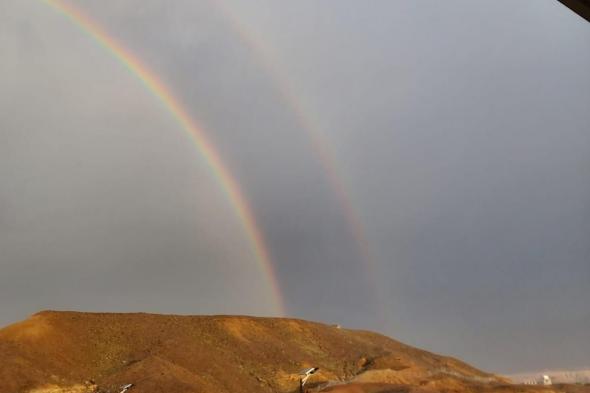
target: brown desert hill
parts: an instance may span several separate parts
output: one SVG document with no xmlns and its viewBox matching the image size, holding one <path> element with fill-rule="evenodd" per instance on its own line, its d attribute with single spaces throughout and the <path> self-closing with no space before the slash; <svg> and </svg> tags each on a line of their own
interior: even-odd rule
<svg viewBox="0 0 590 393">
<path fill-rule="evenodd" d="M 426 384 L 442 377 L 461 386 L 468 384 L 500 384 L 506 382 L 499 377 L 476 369 L 456 359 L 438 355 L 409 346 L 379 334 L 366 331 L 342 329 L 338 327 L 295 319 L 236 316 L 182 316 L 135 313 L 125 314 L 45 311 L 0 330 L 0 393 L 88 391 L 118 392 L 118 386 L 132 382 L 136 392 L 201 392 L 222 393 L 261 392 L 295 392 L 298 388 L 298 372 L 306 367 L 319 366 L 321 371 L 310 379 L 309 387 L 315 390 L 322 388 L 344 391 L 341 384 L 350 382 L 355 391 L 399 391 L 393 387 L 405 385 L 423 386 L 422 390 L 437 389 Z"/>
</svg>

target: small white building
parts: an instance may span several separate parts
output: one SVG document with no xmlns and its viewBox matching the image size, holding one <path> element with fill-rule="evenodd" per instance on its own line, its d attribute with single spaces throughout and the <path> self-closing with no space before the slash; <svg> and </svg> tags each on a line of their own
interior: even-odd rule
<svg viewBox="0 0 590 393">
<path fill-rule="evenodd" d="M 550 377 L 547 375 L 543 375 L 543 385 L 552 385 L 552 381 Z"/>
</svg>

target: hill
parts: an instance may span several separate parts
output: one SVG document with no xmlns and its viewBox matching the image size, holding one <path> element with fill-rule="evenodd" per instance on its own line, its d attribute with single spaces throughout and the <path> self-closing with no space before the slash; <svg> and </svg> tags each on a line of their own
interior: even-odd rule
<svg viewBox="0 0 590 393">
<path fill-rule="evenodd" d="M 522 373 L 507 375 L 509 379 L 517 383 L 541 383 L 543 375 L 548 375 L 554 383 L 581 384 L 590 384 L 590 369 L 579 369 L 575 370 L 546 370 L 534 372 Z"/>
<path fill-rule="evenodd" d="M 386 392 L 411 386 L 434 390 L 443 385 L 459 387 L 505 383 L 501 378 L 474 368 L 458 360 L 424 351 L 372 332 L 344 329 L 334 326 L 294 319 L 235 316 L 182 316 L 135 313 L 129 314 L 87 313 L 45 311 L 0 330 L 0 393 L 41 392 L 118 392 L 121 385 L 133 382 L 135 391 L 176 393 L 187 392 L 233 393 L 252 392 L 296 392 L 298 387 L 297 373 L 306 367 L 319 366 L 321 371 L 310 380 L 309 388 L 337 392 Z"/>
</svg>

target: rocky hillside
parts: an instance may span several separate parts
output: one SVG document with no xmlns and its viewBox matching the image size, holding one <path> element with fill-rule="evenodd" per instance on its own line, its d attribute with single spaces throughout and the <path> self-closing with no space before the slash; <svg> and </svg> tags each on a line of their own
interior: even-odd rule
<svg viewBox="0 0 590 393">
<path fill-rule="evenodd" d="M 437 390 L 442 386 L 479 386 L 498 385 L 506 382 L 500 378 L 476 369 L 458 360 L 424 351 L 372 332 L 347 329 L 295 319 L 234 316 L 182 316 L 143 314 L 113 314 L 43 311 L 26 320 L 0 330 L 0 393 L 39 392 L 117 392 L 121 385 L 133 382 L 134 386 L 129 392 L 209 392 L 213 393 L 294 392 L 298 389 L 297 373 L 306 367 L 317 366 L 321 369 L 310 381 L 309 386 L 313 391 L 372 392 L 400 391 L 411 386 Z"/>
</svg>

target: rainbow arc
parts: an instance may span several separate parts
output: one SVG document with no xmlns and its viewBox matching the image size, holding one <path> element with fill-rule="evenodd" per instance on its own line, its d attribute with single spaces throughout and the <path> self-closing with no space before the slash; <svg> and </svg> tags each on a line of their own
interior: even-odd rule
<svg viewBox="0 0 590 393">
<path fill-rule="evenodd" d="M 191 139 L 207 163 L 211 171 L 226 195 L 236 214 L 242 224 L 249 239 L 258 264 L 267 277 L 273 294 L 273 301 L 276 312 L 282 315 L 286 315 L 283 297 L 280 291 L 269 250 L 250 206 L 237 181 L 223 161 L 219 153 L 202 128 L 191 117 L 180 101 L 146 64 L 141 62 L 134 54 L 106 32 L 102 27 L 77 8 L 61 0 L 41 0 L 46 4 L 58 11 L 93 39 L 117 60 L 127 68 L 159 101 Z"/>
</svg>

